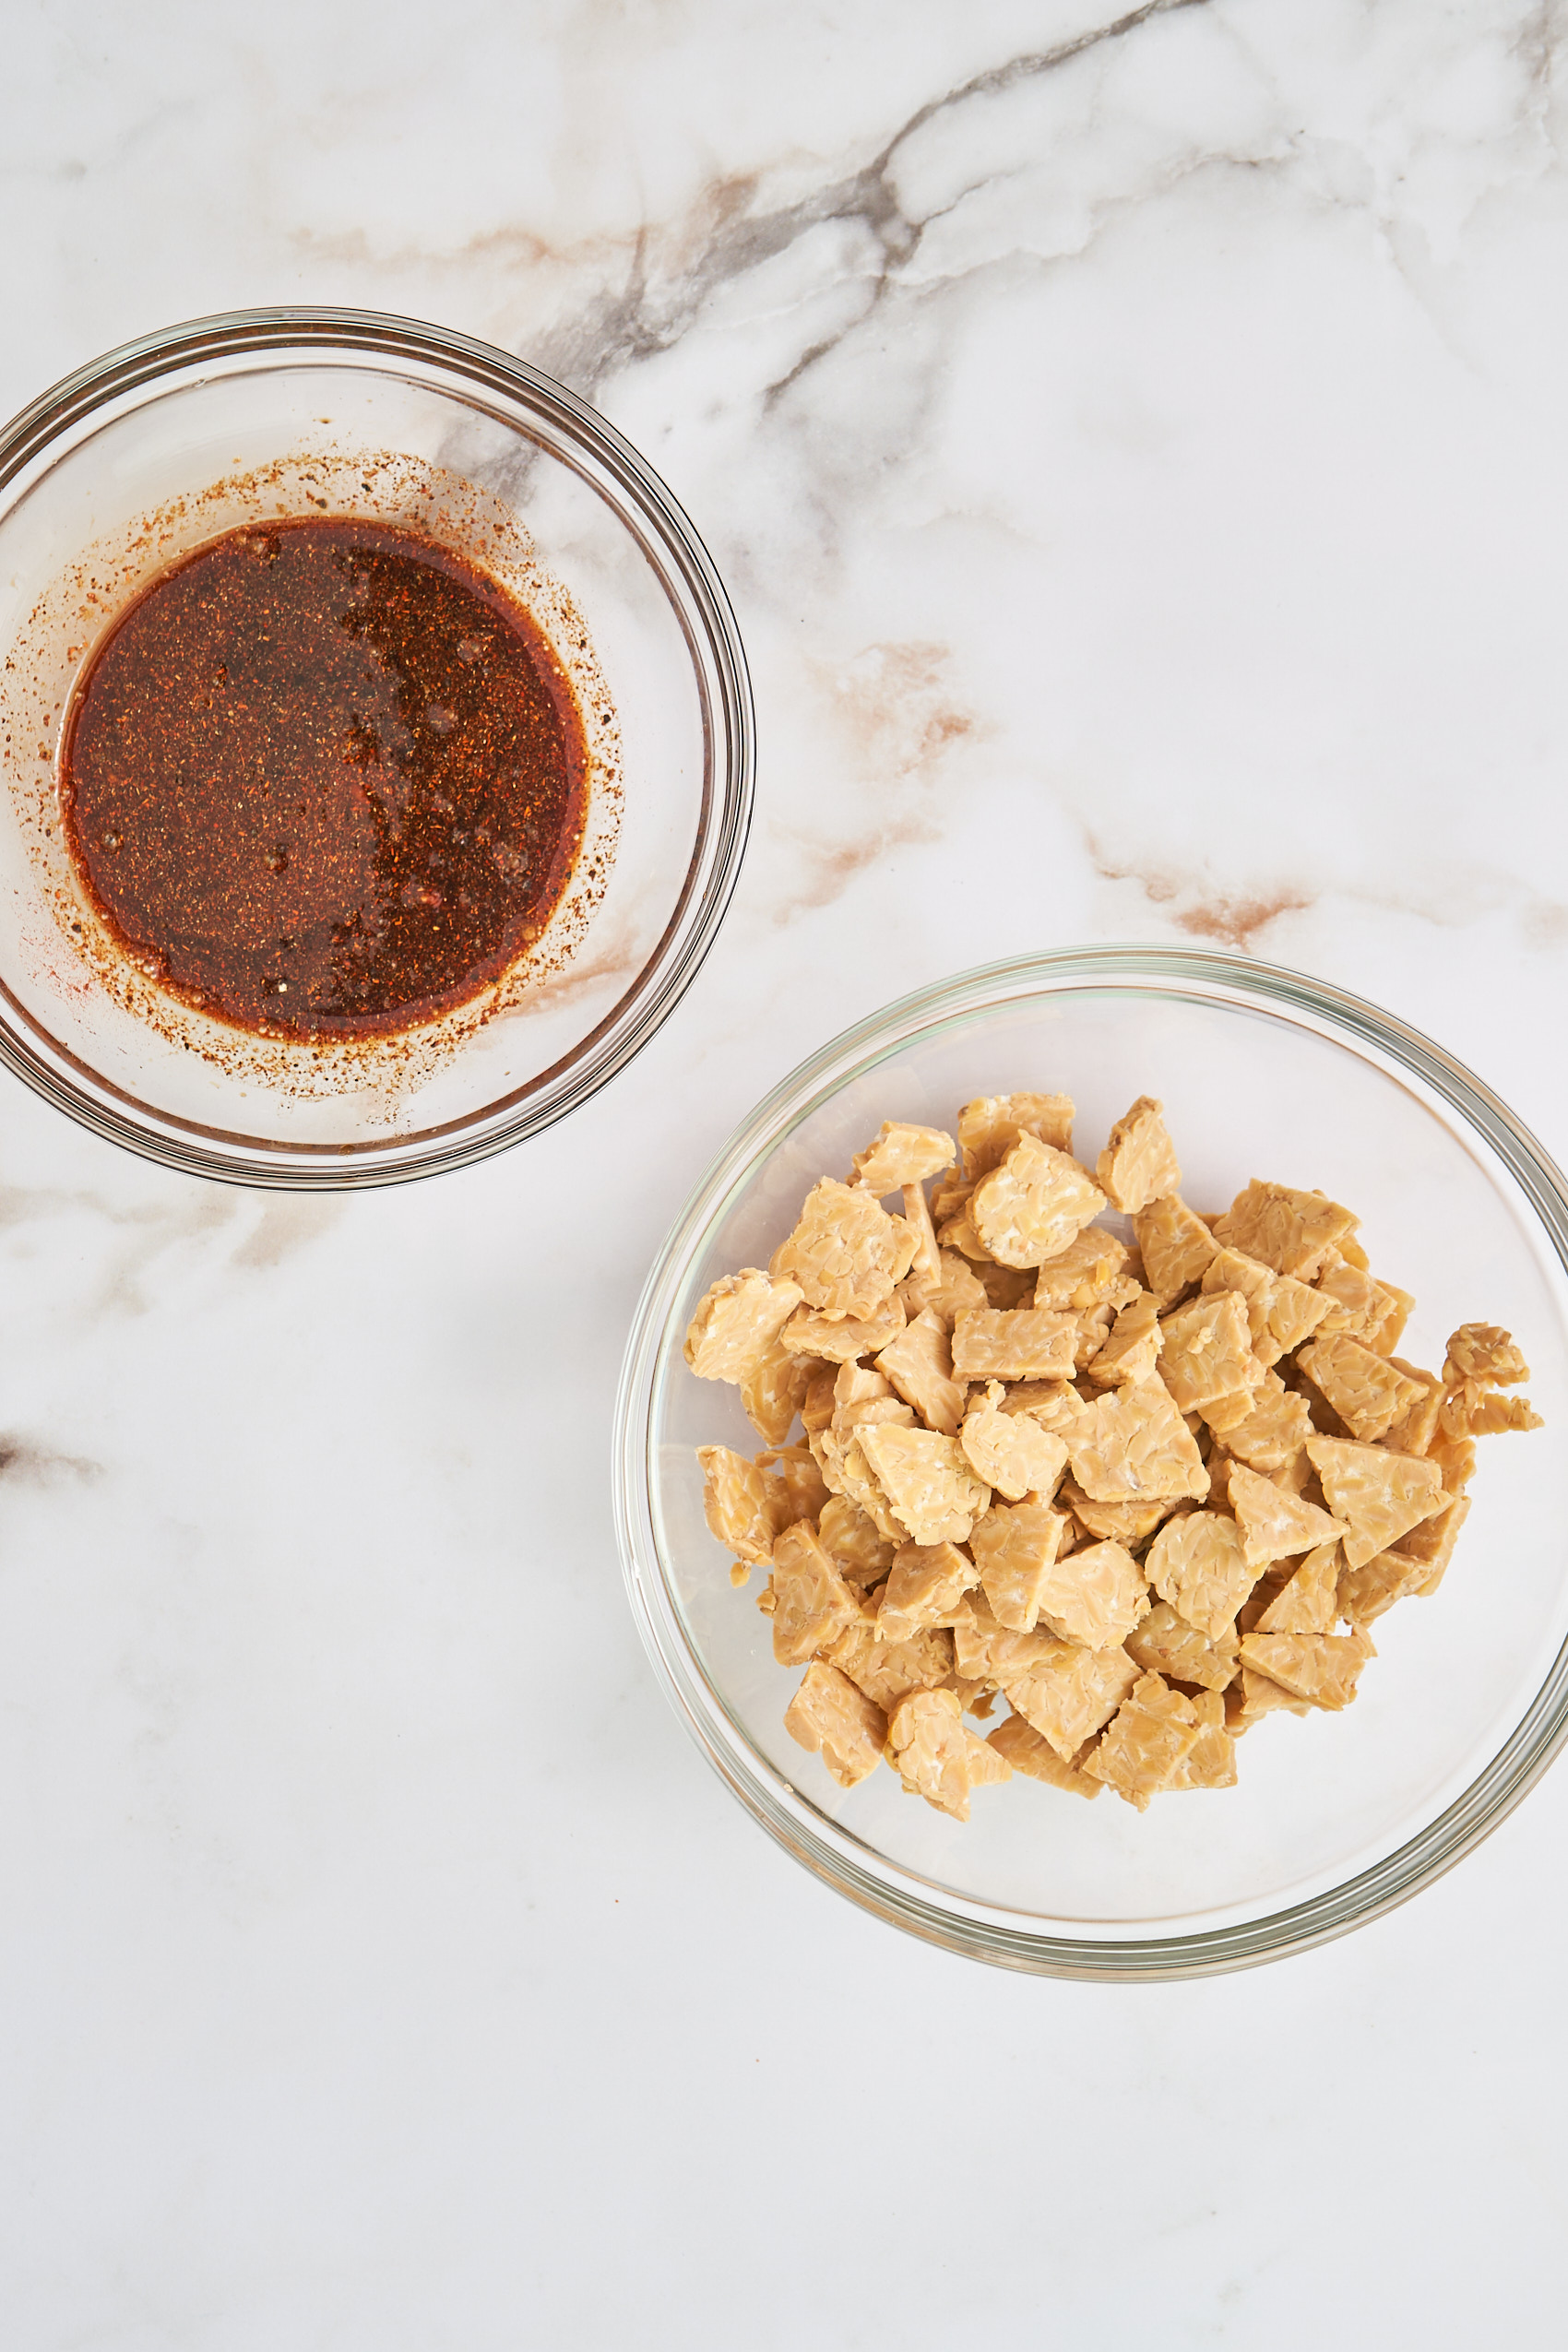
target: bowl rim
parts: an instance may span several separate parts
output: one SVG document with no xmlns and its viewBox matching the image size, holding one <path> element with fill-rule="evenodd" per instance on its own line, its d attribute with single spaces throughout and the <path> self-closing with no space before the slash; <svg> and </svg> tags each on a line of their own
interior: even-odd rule
<svg viewBox="0 0 1568 2352">
<path fill-rule="evenodd" d="M 403 1139 L 327 1146 L 240 1135 L 146 1107 L 42 1028 L 0 981 L 0 1063 L 38 1094 L 95 1134 L 164 1166 L 221 1182 L 280 1191 L 345 1191 L 421 1180 L 487 1158 L 552 1125 L 609 1083 L 654 1035 L 700 968 L 734 894 L 755 798 L 755 714 L 750 674 L 733 609 L 710 554 L 686 511 L 636 447 L 585 400 L 540 369 L 470 335 L 397 315 L 330 305 L 278 305 L 214 314 L 153 331 L 119 345 L 65 374 L 0 428 L 0 498 L 17 477 L 44 461 L 57 438 L 119 399 L 178 373 L 255 355 L 281 365 L 320 351 L 413 362 L 525 409 L 592 459 L 594 473 L 576 468 L 602 495 L 607 478 L 621 523 L 678 583 L 688 609 L 672 608 L 692 656 L 706 752 L 702 809 L 685 879 L 669 921 L 627 990 L 572 1051 L 481 1111 Z"/>
<path fill-rule="evenodd" d="M 935 1025 L 1008 1002 L 1087 989 L 1164 982 L 1168 993 L 1210 1003 L 1285 1004 L 1377 1049 L 1440 1096 L 1497 1153 L 1533 1206 L 1562 1265 L 1568 1270 L 1568 1182 L 1536 1138 L 1481 1079 L 1424 1033 L 1361 998 L 1306 973 L 1200 949 L 1122 944 L 1048 951 L 973 968 L 899 997 L 834 1038 L 789 1074 L 736 1128 L 690 1192 L 648 1275 L 631 1325 L 616 1399 L 611 1476 L 627 1599 L 658 1680 L 696 1744 L 735 1796 L 795 1860 L 873 1915 L 945 1950 L 1016 1971 L 1091 1982 L 1160 1982 L 1226 1974 L 1312 1950 L 1387 1913 L 1443 1875 L 1494 1830 L 1542 1776 L 1568 1739 L 1568 1641 L 1514 1728 L 1478 1776 L 1425 1827 L 1372 1865 L 1326 1890 L 1244 1921 L 1145 1937 L 1063 1936 L 1019 1926 L 1017 1911 L 950 1894 L 934 1901 L 911 1871 L 866 1867 L 866 1847 L 801 1799 L 741 1734 L 693 1655 L 668 1592 L 652 1510 L 653 1410 L 660 1365 L 675 1339 L 669 1318 L 693 1257 L 788 1131 L 811 1115 L 872 1061 Z"/>
</svg>

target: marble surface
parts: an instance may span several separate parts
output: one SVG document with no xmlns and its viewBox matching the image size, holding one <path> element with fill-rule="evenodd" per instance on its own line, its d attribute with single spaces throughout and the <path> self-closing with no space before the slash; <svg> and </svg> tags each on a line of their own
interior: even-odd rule
<svg viewBox="0 0 1568 2352">
<path fill-rule="evenodd" d="M 1251 1977 L 1138 1992 L 1006 1978 L 897 1937 L 798 1872 L 735 1808 L 663 1705 L 624 1605 L 604 1477 L 615 1370 L 644 1270 L 697 1170 L 754 1099 L 831 1032 L 899 991 L 1004 952 L 1101 939 L 1212 941 L 1348 984 L 1435 1033 L 1568 1158 L 1560 1039 L 1568 1005 L 1563 508 L 1568 489 L 1568 19 L 1556 0 L 1210 0 L 1097 13 L 1087 0 L 819 0 L 787 11 L 760 0 L 155 0 L 137 10 L 11 0 L 0 89 L 1 410 L 127 335 L 239 303 L 338 301 L 429 316 L 516 350 L 582 388 L 667 474 L 725 573 L 754 668 L 762 751 L 756 824 L 736 903 L 708 964 L 659 1038 L 607 1094 L 542 1139 L 467 1175 L 345 1203 L 232 1193 L 153 1171 L 0 1084 L 0 2337 L 30 2352 L 505 2352 L 526 2344 L 834 2352 L 1026 2327 L 1052 2344 L 1364 2346 L 1549 2334 L 1567 2185 L 1560 1985 L 1568 1776 L 1557 1772 L 1458 1873 L 1348 1942 Z"/>
</svg>

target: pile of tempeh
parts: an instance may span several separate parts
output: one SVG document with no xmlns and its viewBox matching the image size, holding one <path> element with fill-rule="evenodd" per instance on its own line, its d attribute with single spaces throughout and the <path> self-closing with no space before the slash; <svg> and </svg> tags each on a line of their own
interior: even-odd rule
<svg viewBox="0 0 1568 2352">
<path fill-rule="evenodd" d="M 1373 1648 L 1366 1628 L 1400 1598 L 1436 1591 L 1467 1512 L 1477 1435 L 1541 1426 L 1526 1400 L 1503 1395 L 1529 1373 L 1508 1333 L 1476 1324 L 1454 1332 L 1441 1375 L 1394 1355 L 1412 1299 L 1371 1275 L 1353 1214 L 1321 1194 L 1253 1180 L 1219 1216 L 1190 1209 L 1159 1101 L 1142 1097 L 1114 1126 L 1092 1173 L 1073 1156 L 1071 1099 L 1031 1093 L 977 1099 L 958 1112 L 957 1134 L 888 1122 L 841 1182 L 819 1181 L 766 1272 L 748 1267 L 714 1284 L 691 1323 L 684 1353 L 694 1373 L 733 1382 L 766 1448 L 751 1460 L 723 1445 L 700 1448 L 708 1526 L 734 1557 L 733 1583 L 765 1563 L 775 1658 L 806 1669 L 784 1722 L 847 1788 L 887 1758 L 909 1791 L 964 1821 L 972 1788 L 1018 1772 L 1089 1798 L 1107 1784 L 1141 1811 L 1156 1792 L 1233 1785 L 1236 1738 L 1272 1710 L 1342 1709 Z M 999 1694 L 1012 1711 L 985 1737 L 963 1721 L 990 1717 Z M 1131 1245 L 1097 1220 L 1107 1208 L 1131 1218 Z"/>
</svg>

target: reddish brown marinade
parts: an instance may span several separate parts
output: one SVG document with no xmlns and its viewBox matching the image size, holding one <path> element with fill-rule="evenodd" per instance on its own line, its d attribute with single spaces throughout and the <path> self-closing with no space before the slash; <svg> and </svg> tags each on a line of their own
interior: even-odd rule
<svg viewBox="0 0 1568 2352">
<path fill-rule="evenodd" d="M 67 840 L 94 901 L 125 948 L 179 996 L 245 1029 L 301 1038 L 355 1039 L 405 1028 L 473 999 L 537 938 L 564 891 L 582 837 L 587 759 L 582 724 L 568 684 L 537 624 L 481 572 L 421 535 L 380 525 L 321 517 L 238 531 L 211 543 L 158 579 L 119 620 L 90 663 L 69 716 L 61 783 Z"/>
</svg>

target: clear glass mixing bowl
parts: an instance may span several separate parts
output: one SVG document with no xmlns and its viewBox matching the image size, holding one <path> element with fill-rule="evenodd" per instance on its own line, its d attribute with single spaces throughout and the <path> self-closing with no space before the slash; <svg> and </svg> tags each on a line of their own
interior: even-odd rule
<svg viewBox="0 0 1568 2352">
<path fill-rule="evenodd" d="M 125 346 L 65 378 L 0 434 L 0 1060 L 56 1105 L 109 1138 L 175 1167 L 255 1185 L 341 1189 L 428 1175 L 511 1145 L 561 1116 L 611 1078 L 664 1019 L 699 964 L 725 910 L 742 853 L 753 790 L 754 715 L 742 649 L 725 592 L 692 525 L 659 478 L 610 425 L 548 376 L 478 341 L 431 326 L 347 310 L 249 311 L 181 326 Z M 466 1017 L 337 1066 L 307 1045 L 264 1050 L 184 1009 L 143 1018 L 130 980 L 105 975 L 73 942 L 84 912 L 55 823 L 54 763 L 73 686 L 116 613 L 155 572 L 220 531 L 274 514 L 315 511 L 403 521 L 442 539 L 510 581 L 558 645 L 572 637 L 598 704 L 598 755 L 588 844 L 554 938 L 540 944 L 538 976 L 481 1023 Z"/>
<path fill-rule="evenodd" d="M 1568 1550 L 1554 1498 L 1568 1405 L 1568 1201 L 1560 1171 L 1480 1081 L 1394 1016 L 1304 976 L 1204 953 L 1121 947 L 1041 956 L 968 973 L 899 1002 L 824 1048 L 758 1106 L 699 1183 L 650 1276 L 629 1343 L 619 1398 L 614 1467 L 619 1533 L 633 1608 L 661 1684 L 733 1793 L 798 1860 L 871 1911 L 947 1948 L 1024 1971 L 1113 1980 L 1178 1978 L 1254 1965 L 1335 1937 L 1407 1898 L 1468 1852 L 1534 1784 L 1568 1734 Z M 1091 1805 L 1026 1780 L 978 1794 L 966 1826 L 906 1796 L 885 1769 L 847 1793 L 782 1728 L 796 1676 L 777 1666 L 751 1589 L 731 1589 L 728 1555 L 706 1530 L 695 1447 L 708 1441 L 757 1449 L 732 1387 L 692 1377 L 680 1348 L 694 1306 L 718 1275 L 766 1261 L 818 1174 L 840 1175 L 886 1117 L 946 1126 L 965 1099 L 1022 1087 L 1072 1093 L 1085 1150 L 1142 1091 L 1162 1097 L 1194 1206 L 1221 1207 L 1254 1174 L 1321 1188 L 1360 1211 L 1372 1265 L 1418 1300 L 1402 1350 L 1434 1366 L 1461 1320 L 1502 1322 L 1523 1342 L 1543 1433 L 1483 1440 L 1473 1509 L 1441 1592 L 1384 1615 L 1357 1704 L 1341 1716 L 1271 1716 L 1240 1741 L 1236 1788 L 1158 1802 L 1142 1816 L 1111 1797 Z"/>
</svg>

